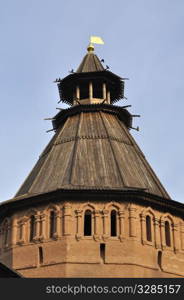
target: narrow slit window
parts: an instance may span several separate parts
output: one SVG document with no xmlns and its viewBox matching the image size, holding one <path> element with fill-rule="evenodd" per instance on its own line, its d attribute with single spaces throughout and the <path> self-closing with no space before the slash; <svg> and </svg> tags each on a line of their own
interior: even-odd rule
<svg viewBox="0 0 184 300">
<path fill-rule="evenodd" d="M 88 210 L 85 212 L 84 219 L 84 236 L 91 236 L 92 234 L 92 214 L 90 210 Z"/>
<path fill-rule="evenodd" d="M 39 264 L 43 264 L 43 248 L 41 247 L 38 248 L 39 252 Z"/>
<path fill-rule="evenodd" d="M 8 225 L 6 222 L 4 230 L 4 244 L 6 247 L 8 240 Z"/>
<path fill-rule="evenodd" d="M 102 261 L 105 262 L 105 244 L 100 244 L 100 256 Z"/>
<path fill-rule="evenodd" d="M 19 227 L 19 239 L 21 240 L 23 237 L 23 224 L 21 223 Z"/>
<path fill-rule="evenodd" d="M 30 241 L 34 241 L 33 240 L 35 233 L 35 218 L 33 214 L 30 218 Z"/>
<path fill-rule="evenodd" d="M 161 270 L 162 267 L 162 252 L 160 251 L 158 251 L 158 265 Z"/>
<path fill-rule="evenodd" d="M 56 212 L 52 211 L 50 213 L 50 238 L 53 238 L 54 237 L 55 229 L 55 213 Z"/>
<path fill-rule="evenodd" d="M 117 236 L 117 212 L 114 210 L 112 210 L 111 213 L 111 236 Z"/>
<path fill-rule="evenodd" d="M 146 235 L 147 241 L 152 241 L 152 237 L 151 226 L 151 217 L 150 216 L 146 216 Z"/>
<path fill-rule="evenodd" d="M 165 235 L 166 245 L 170 247 L 171 245 L 170 229 L 170 225 L 168 221 L 165 221 Z"/>
</svg>

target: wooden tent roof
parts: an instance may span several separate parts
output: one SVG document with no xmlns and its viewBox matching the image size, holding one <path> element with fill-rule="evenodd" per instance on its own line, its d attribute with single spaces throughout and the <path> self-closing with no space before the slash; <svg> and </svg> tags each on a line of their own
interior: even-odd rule
<svg viewBox="0 0 184 300">
<path fill-rule="evenodd" d="M 52 139 L 41 155 L 37 163 L 17 193 L 15 197 L 22 196 L 26 197 L 31 195 L 47 193 L 53 191 L 62 189 L 69 190 L 75 189 L 82 190 L 90 189 L 91 190 L 114 190 L 139 189 L 158 196 L 170 199 L 168 194 L 160 182 L 132 137 L 127 127 L 115 111 L 99 109 L 88 111 L 87 112 L 82 104 L 81 109 L 70 115 L 60 116 L 65 120 L 60 125 Z"/>
<path fill-rule="evenodd" d="M 103 71 L 105 70 L 98 57 L 92 52 L 88 52 L 84 57 L 81 63 L 76 71 L 76 73 L 91 72 Z"/>
</svg>

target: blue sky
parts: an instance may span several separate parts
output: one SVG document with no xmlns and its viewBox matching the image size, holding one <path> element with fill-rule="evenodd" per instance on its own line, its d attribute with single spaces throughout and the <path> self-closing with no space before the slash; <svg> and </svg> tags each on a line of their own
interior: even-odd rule
<svg viewBox="0 0 184 300">
<path fill-rule="evenodd" d="M 123 102 L 132 105 L 131 112 L 135 114 L 140 114 L 141 118 L 135 120 L 133 125 L 140 127 L 140 132 L 131 131 L 135 139 L 145 154 L 147 159 L 172 198 L 180 202 L 184 202 L 184 184 L 183 177 L 184 161 L 183 157 L 184 149 L 183 133 L 184 125 L 184 103 L 183 99 L 184 91 L 184 41 L 183 37 L 184 19 L 184 0 L 158 0 L 97 0 L 90 1 L 76 0 L 10 0 L 0 0 L 0 96 L 1 102 L 0 135 L 1 139 L 0 172 L 0 201 L 6 200 L 14 196 L 16 192 L 36 162 L 43 149 L 54 134 L 45 131 L 52 128 L 50 122 L 42 119 L 54 116 L 57 112 L 56 107 L 64 105 L 56 103 L 59 99 L 57 87 L 53 82 L 54 78 L 68 76 L 68 71 L 72 68 L 76 69 L 85 54 L 90 35 L 101 36 L 105 42 L 104 46 L 96 45 L 95 51 L 99 58 L 104 58 L 111 71 L 121 76 L 131 78 L 126 83 L 125 95 L 129 99 Z M 119 105 L 124 103 L 120 100 Z"/>
</svg>

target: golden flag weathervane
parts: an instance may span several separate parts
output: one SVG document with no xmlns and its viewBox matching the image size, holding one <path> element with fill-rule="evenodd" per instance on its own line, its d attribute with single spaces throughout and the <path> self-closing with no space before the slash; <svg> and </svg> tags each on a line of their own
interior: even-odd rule
<svg viewBox="0 0 184 300">
<path fill-rule="evenodd" d="M 87 49 L 89 53 L 90 52 L 94 51 L 94 47 L 93 44 L 104 44 L 104 42 L 101 37 L 95 36 L 91 36 L 90 39 L 90 43 Z"/>
<path fill-rule="evenodd" d="M 91 36 L 90 39 L 90 43 L 100 44 L 104 44 L 104 42 L 101 37 L 93 36 Z"/>
</svg>

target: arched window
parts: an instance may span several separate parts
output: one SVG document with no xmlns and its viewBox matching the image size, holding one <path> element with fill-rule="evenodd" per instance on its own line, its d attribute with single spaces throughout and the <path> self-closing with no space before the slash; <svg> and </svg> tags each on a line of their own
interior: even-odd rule
<svg viewBox="0 0 184 300">
<path fill-rule="evenodd" d="M 116 210 L 112 210 L 111 213 L 111 217 L 110 215 L 111 221 L 111 236 L 117 236 L 117 214 Z"/>
<path fill-rule="evenodd" d="M 147 215 L 146 218 L 146 235 L 147 241 L 152 241 L 152 237 L 151 224 L 151 217 Z"/>
<path fill-rule="evenodd" d="M 56 212 L 52 211 L 50 213 L 50 238 L 53 238 L 54 237 L 55 229 L 55 213 Z"/>
<path fill-rule="evenodd" d="M 90 210 L 86 210 L 85 212 L 84 219 L 84 236 L 91 236 L 92 234 L 92 212 Z"/>
<path fill-rule="evenodd" d="M 171 246 L 171 242 L 170 229 L 170 225 L 168 221 L 165 221 L 165 234 L 166 246 Z"/>
<path fill-rule="evenodd" d="M 35 235 L 35 216 L 33 215 L 31 215 L 30 220 L 30 241 L 33 241 L 33 239 Z"/>
</svg>

